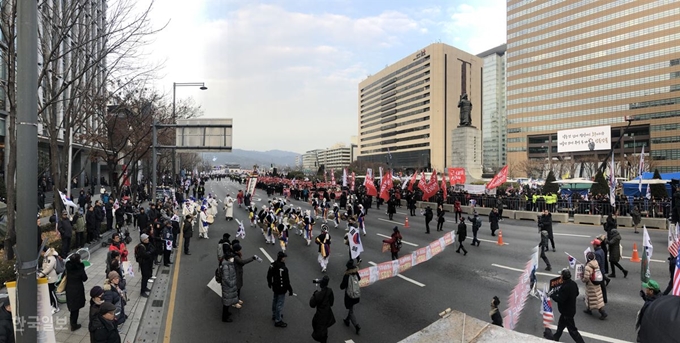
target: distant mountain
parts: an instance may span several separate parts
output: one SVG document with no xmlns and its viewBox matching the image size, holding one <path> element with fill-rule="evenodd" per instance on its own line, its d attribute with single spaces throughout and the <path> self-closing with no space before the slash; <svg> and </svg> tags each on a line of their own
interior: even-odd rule
<svg viewBox="0 0 680 343">
<path fill-rule="evenodd" d="M 207 153 L 204 155 L 214 157 L 216 161 L 209 160 L 213 165 L 236 164 L 240 164 L 242 169 L 250 169 L 256 164 L 261 167 L 269 168 L 273 163 L 274 167 L 282 168 L 287 166 L 292 167 L 294 166 L 296 157 L 301 155 L 294 152 L 277 150 L 261 151 L 256 151 L 237 149 L 233 149 L 231 153 L 215 153 L 211 155 Z"/>
</svg>

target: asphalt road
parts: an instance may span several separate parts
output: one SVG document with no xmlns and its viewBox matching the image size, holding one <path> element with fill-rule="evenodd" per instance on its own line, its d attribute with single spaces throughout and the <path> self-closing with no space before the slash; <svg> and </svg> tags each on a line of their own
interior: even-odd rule
<svg viewBox="0 0 680 343">
<path fill-rule="evenodd" d="M 397 278 L 381 281 L 362 289 L 361 303 L 354 308 L 362 329 L 359 335 L 341 322 L 346 314 L 343 302 L 343 292 L 339 287 L 348 257 L 347 250 L 343 242 L 344 224 L 337 230 L 331 226 L 332 245 L 328 272 L 335 295 L 334 312 L 337 322 L 329 331 L 329 342 L 397 342 L 439 319 L 438 314 L 448 307 L 488 321 L 489 302 L 495 294 L 502 300 L 501 309 L 505 309 L 506 301 L 539 238 L 535 222 L 504 220 L 500 225 L 506 245 L 497 246 L 495 237 L 491 237 L 486 217 L 479 236 L 482 241 L 480 247 L 467 246 L 468 255 L 457 254 L 451 245 L 434 258 L 407 271 L 403 275 L 412 280 Z M 221 297 L 207 287 L 217 265 L 215 247 L 224 232 L 229 232 L 234 240 L 238 223 L 225 221 L 222 208 L 210 230 L 209 239 L 192 238 L 190 256 L 182 255 L 180 269 L 170 342 L 311 342 L 313 309 L 309 307 L 309 299 L 315 288 L 312 279 L 323 277 L 317 261 L 317 245 L 308 246 L 302 237 L 291 234 L 286 263 L 290 271 L 292 287 L 297 296 L 287 297 L 284 309 L 284 321 L 288 323 L 288 328 L 275 328 L 271 319 L 271 292 L 266 285 L 267 259 L 260 249 L 275 258 L 279 245 L 266 245 L 259 229 L 246 226 L 247 237 L 242 242 L 244 257 L 256 254 L 264 259 L 264 263 L 252 262 L 244 267 L 243 309 L 232 309 L 234 322 L 221 323 Z M 604 321 L 581 312 L 585 307 L 581 298 L 586 291 L 580 282 L 582 295 L 577 303 L 576 323 L 587 342 L 612 341 L 635 341 L 634 320 L 642 302 L 638 295 L 640 288 L 640 264 L 625 259 L 620 263 L 631 272 L 626 279 L 619 271 L 609 286 L 608 318 Z M 393 222 L 389 222 L 383 206 L 381 210 L 369 209 L 367 220 L 368 235 L 363 238 L 364 249 L 362 267 L 390 260 L 389 253 L 381 253 L 382 235 L 389 236 L 395 224 L 400 227 L 404 242 L 402 254 L 409 253 L 442 236 L 433 229 L 431 234 L 425 234 L 423 216 L 409 219 L 411 228 L 402 228 L 406 209 L 398 209 Z M 560 268 L 568 266 L 566 251 L 582 261 L 584 251 L 593 237 L 603 232 L 602 227 L 554 223 L 554 229 L 557 252 L 546 253 L 553 266 L 553 272 L 538 273 L 539 286 L 556 276 Z M 666 231 L 649 230 L 656 251 L 651 266 L 652 276 L 664 289 L 669 279 L 666 257 Z M 539 299 L 529 298 L 516 330 L 541 337 L 543 331 Z M 237 191 L 246 187 L 229 181 L 209 181 L 205 189 L 223 200 L 228 192 L 234 197 Z M 634 234 L 631 229 L 620 229 L 625 256 L 630 256 L 633 242 L 641 243 L 643 236 Z M 240 220 L 246 220 L 247 212 L 236 207 L 233 214 Z M 262 190 L 258 190 L 255 197 L 261 199 L 258 204 L 266 204 L 268 199 Z M 447 222 L 444 227 L 445 233 L 453 230 L 455 223 Z M 308 204 L 291 200 L 294 205 L 307 209 Z M 562 342 L 572 342 L 567 333 L 562 336 Z M 540 271 L 546 266 L 539 260 Z M 315 235 L 320 232 L 316 224 Z M 447 214 L 449 221 L 454 216 Z"/>
</svg>

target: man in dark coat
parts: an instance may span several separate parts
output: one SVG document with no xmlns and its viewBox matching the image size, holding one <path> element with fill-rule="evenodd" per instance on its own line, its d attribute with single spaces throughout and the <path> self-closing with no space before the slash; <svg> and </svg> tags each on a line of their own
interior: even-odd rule
<svg viewBox="0 0 680 343">
<path fill-rule="evenodd" d="M 434 215 L 432 210 L 431 207 L 427 206 L 424 213 L 426 225 L 426 233 L 430 234 L 430 229 L 429 224 L 432 220 Z"/>
<path fill-rule="evenodd" d="M 107 228 L 107 231 L 111 231 L 113 228 L 113 224 L 114 214 L 113 207 L 114 203 L 113 198 L 109 198 L 108 202 L 105 205 L 105 212 Z"/>
<path fill-rule="evenodd" d="M 607 232 L 607 240 L 611 273 L 607 276 L 611 278 L 615 278 L 616 267 L 622 271 L 624 275 L 624 279 L 628 275 L 628 271 L 623 268 L 619 263 L 621 256 L 621 251 L 620 246 L 621 236 L 616 228 L 610 228 Z"/>
<path fill-rule="evenodd" d="M 393 216 L 396 212 L 396 203 L 397 201 L 394 195 L 392 195 L 388 201 L 387 206 L 388 207 L 387 212 L 390 220 L 393 220 Z"/>
<path fill-rule="evenodd" d="M 183 249 L 185 254 L 188 255 L 192 255 L 189 251 L 190 242 L 191 238 L 193 235 L 193 223 L 190 215 L 187 215 L 184 220 L 182 228 L 184 240 Z"/>
<path fill-rule="evenodd" d="M 463 245 L 464 240 L 465 241 L 467 233 L 467 227 L 465 223 L 465 219 L 461 218 L 459 225 L 458 223 L 458 228 L 456 233 L 458 238 L 459 246 L 455 252 L 460 253 L 461 248 L 464 252 L 464 256 L 467 255 L 467 251 Z"/>
<path fill-rule="evenodd" d="M 115 321 L 115 316 L 116 306 L 105 301 L 100 307 L 99 313 L 91 320 L 89 328 L 91 340 L 91 342 L 100 343 L 119 343 L 121 340 Z"/>
<path fill-rule="evenodd" d="M 68 210 L 63 210 L 61 219 L 58 225 L 58 230 L 61 236 L 61 240 L 62 244 L 60 256 L 63 258 L 66 258 L 70 250 L 72 234 L 73 234 L 73 228 L 72 223 L 68 216 Z"/>
<path fill-rule="evenodd" d="M 76 253 L 69 260 L 65 265 L 67 280 L 65 288 L 67 306 L 70 312 L 70 320 L 71 332 L 80 329 L 82 324 L 78 324 L 78 317 L 80 309 L 84 307 L 86 303 L 84 286 L 84 282 L 88 280 L 84 265 L 81 261 L 80 255 Z"/>
<path fill-rule="evenodd" d="M 310 299 L 310 307 L 316 308 L 316 312 L 313 318 L 312 323 L 313 330 L 312 337 L 316 342 L 326 343 L 328 338 L 328 328 L 335 324 L 336 321 L 332 309 L 334 302 L 334 295 L 332 289 L 328 288 L 329 278 L 326 274 L 320 282 L 320 290 L 316 290 Z"/>
<path fill-rule="evenodd" d="M 267 280 L 268 286 L 273 292 L 272 311 L 273 313 L 272 318 L 275 322 L 275 326 L 283 328 L 287 327 L 287 323 L 282 321 L 282 312 L 285 300 L 286 291 L 291 296 L 293 295 L 293 291 L 290 282 L 288 270 L 285 264 L 285 259 L 287 256 L 283 251 L 278 251 L 277 260 L 270 265 L 267 275 Z"/>
<path fill-rule="evenodd" d="M 473 216 L 471 219 L 468 215 L 468 219 L 472 224 L 473 240 L 471 244 L 471 245 L 476 246 L 474 245 L 479 246 L 480 242 L 477 238 L 477 234 L 480 227 L 481 227 L 481 223 L 478 212 L 476 210 L 473 212 Z"/>
<path fill-rule="evenodd" d="M 584 343 L 584 341 L 575 325 L 574 318 L 576 311 L 576 301 L 579 294 L 578 286 L 571 278 L 571 273 L 568 268 L 561 271 L 561 278 L 563 282 L 559 289 L 550 296 L 557 303 L 560 314 L 557 329 L 552 338 L 558 342 L 565 328 L 566 328 L 573 340 L 577 343 Z"/>
<path fill-rule="evenodd" d="M 87 236 L 86 242 L 89 244 L 98 238 L 98 234 L 96 228 L 96 217 L 94 209 L 94 206 L 90 204 L 85 215 L 86 226 Z"/>
<path fill-rule="evenodd" d="M 491 230 L 492 236 L 495 236 L 495 231 L 499 230 L 499 226 L 500 214 L 498 208 L 494 208 L 489 215 L 490 228 Z"/>
<path fill-rule="evenodd" d="M 551 213 L 546 209 L 544 209 L 542 214 L 539 218 L 539 224 L 538 222 L 539 229 L 539 233 L 543 230 L 548 231 L 548 237 L 550 241 L 552 247 L 552 251 L 555 252 L 556 250 L 553 236 L 552 217 Z"/>
<path fill-rule="evenodd" d="M 101 228 L 101 224 L 102 224 L 105 218 L 104 209 L 101 201 L 97 201 L 95 205 L 94 211 L 95 215 L 95 228 L 96 234 L 95 239 L 100 237 Z"/>
<path fill-rule="evenodd" d="M 149 223 L 149 218 L 144 208 L 140 206 L 139 213 L 137 217 L 137 224 L 140 229 L 140 232 L 143 232 L 144 230 L 148 229 Z"/>
<path fill-rule="evenodd" d="M 5 296 L 0 298 L 0 342 L 13 343 L 15 342 L 14 329 L 13 324 L 11 304 L 10 303 L 9 297 Z"/>
<path fill-rule="evenodd" d="M 155 257 L 155 249 L 154 245 L 149 242 L 149 236 L 146 234 L 142 234 L 140 240 L 141 238 L 141 243 L 135 247 L 135 256 L 139 266 L 142 275 L 141 286 L 141 296 L 148 297 L 150 290 L 147 286 L 148 280 L 152 277 L 153 264 Z"/>
</svg>

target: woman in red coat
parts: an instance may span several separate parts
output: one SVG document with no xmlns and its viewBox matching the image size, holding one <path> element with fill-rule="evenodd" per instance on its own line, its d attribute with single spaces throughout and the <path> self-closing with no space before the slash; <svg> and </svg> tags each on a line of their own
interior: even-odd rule
<svg viewBox="0 0 680 343">
<path fill-rule="evenodd" d="M 393 229 L 393 234 L 392 234 L 390 239 L 386 239 L 382 242 L 389 244 L 392 257 L 392 260 L 395 260 L 399 258 L 398 255 L 399 250 L 400 252 L 402 237 L 398 229 L 399 228 L 395 226 Z"/>
<path fill-rule="evenodd" d="M 109 251 L 118 251 L 120 254 L 122 263 L 123 262 L 128 261 L 128 251 L 125 245 L 121 240 L 120 235 L 119 233 L 114 233 L 112 236 L 112 242 L 109 248 Z"/>
</svg>

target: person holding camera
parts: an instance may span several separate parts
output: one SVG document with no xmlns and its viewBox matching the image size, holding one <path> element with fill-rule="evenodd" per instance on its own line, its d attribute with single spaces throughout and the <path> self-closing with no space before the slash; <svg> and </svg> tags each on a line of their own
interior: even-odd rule
<svg viewBox="0 0 680 343">
<path fill-rule="evenodd" d="M 320 280 L 314 280 L 314 282 L 319 284 L 321 290 L 316 290 L 310 299 L 310 307 L 316 308 L 316 312 L 313 318 L 312 323 L 313 330 L 312 337 L 315 341 L 319 342 L 326 343 L 328 338 L 328 328 L 335 324 L 335 318 L 332 309 L 334 302 L 334 295 L 332 289 L 328 288 L 328 285 L 330 280 L 327 275 Z"/>
<path fill-rule="evenodd" d="M 288 270 L 285 264 L 286 253 L 279 251 L 277 256 L 277 260 L 270 265 L 267 275 L 267 279 L 268 287 L 273 290 L 272 313 L 273 311 L 272 318 L 275 322 L 275 327 L 279 327 L 283 328 L 287 327 L 287 323 L 283 322 L 282 317 L 283 317 L 282 312 L 285 300 L 285 295 L 287 291 L 291 297 L 293 295 L 293 291 L 290 282 Z"/>
</svg>

